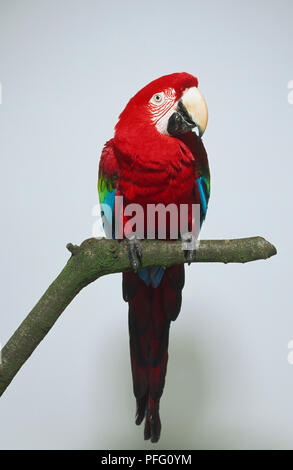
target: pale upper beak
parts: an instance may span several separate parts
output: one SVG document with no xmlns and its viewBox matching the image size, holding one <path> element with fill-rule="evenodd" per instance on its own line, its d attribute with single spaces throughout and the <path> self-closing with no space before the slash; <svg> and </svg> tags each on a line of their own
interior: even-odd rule
<svg viewBox="0 0 293 470">
<path fill-rule="evenodd" d="M 202 136 L 207 126 L 208 118 L 208 110 L 206 102 L 203 96 L 200 92 L 197 87 L 192 87 L 185 92 L 182 97 L 182 102 L 185 108 L 195 124 L 199 131 L 200 137 Z"/>
<path fill-rule="evenodd" d="M 208 111 L 206 101 L 196 86 L 188 89 L 183 93 L 182 97 L 178 102 L 176 110 L 171 116 L 168 123 L 168 133 L 175 136 L 185 133 L 196 127 L 200 138 L 206 129 L 208 118 Z"/>
</svg>

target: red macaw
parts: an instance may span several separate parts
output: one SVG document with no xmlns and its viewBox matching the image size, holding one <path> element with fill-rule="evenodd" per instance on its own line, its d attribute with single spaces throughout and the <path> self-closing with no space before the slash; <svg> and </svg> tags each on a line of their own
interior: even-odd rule
<svg viewBox="0 0 293 470">
<path fill-rule="evenodd" d="M 118 196 L 123 197 L 123 208 L 134 202 L 147 210 L 147 204 L 174 204 L 178 207 L 182 204 L 200 204 L 200 226 L 205 217 L 210 193 L 210 176 L 207 156 L 201 138 L 207 124 L 208 115 L 206 103 L 198 88 L 198 78 L 186 73 L 174 73 L 160 78 L 151 82 L 132 97 L 122 113 L 115 128 L 114 138 L 105 144 L 100 160 L 98 190 L 107 235 L 117 239 L 117 223 L 128 246 L 129 258 L 134 271 L 123 273 L 123 299 L 129 303 L 129 321 L 130 351 L 134 394 L 137 402 L 136 417 L 136 424 L 140 424 L 145 417 L 144 437 L 156 443 L 159 439 L 161 430 L 159 411 L 159 403 L 163 392 L 168 358 L 168 343 L 170 322 L 175 320 L 180 312 L 182 291 L 184 284 L 184 265 L 176 265 L 168 268 L 158 267 L 143 269 L 139 267 L 143 255 L 142 246 L 137 238 L 129 238 L 125 230 L 128 219 L 117 207 Z M 193 259 L 194 251 L 189 249 L 185 252 L 188 263 Z M 170 239 L 170 221 L 167 217 L 167 227 L 165 239 Z M 158 238 L 158 219 L 155 228 L 155 238 Z M 115 220 L 115 215 L 119 210 L 121 214 Z"/>
</svg>

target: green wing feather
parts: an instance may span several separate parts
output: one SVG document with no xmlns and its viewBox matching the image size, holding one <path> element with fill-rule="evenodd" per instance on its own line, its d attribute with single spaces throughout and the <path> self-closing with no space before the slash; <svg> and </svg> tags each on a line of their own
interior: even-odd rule
<svg viewBox="0 0 293 470">
<path fill-rule="evenodd" d="M 119 171 L 119 167 L 115 156 L 112 139 L 106 143 L 103 149 L 100 161 L 98 181 L 98 191 L 101 208 L 101 216 L 102 214 L 104 228 L 106 235 L 113 238 L 114 234 L 114 219 L 115 199 L 117 188 L 117 184 Z"/>
</svg>

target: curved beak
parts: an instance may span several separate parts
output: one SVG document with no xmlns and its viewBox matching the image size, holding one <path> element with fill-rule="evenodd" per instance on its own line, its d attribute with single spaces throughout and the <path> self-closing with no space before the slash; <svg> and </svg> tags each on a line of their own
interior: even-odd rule
<svg viewBox="0 0 293 470">
<path fill-rule="evenodd" d="M 208 118 L 208 111 L 206 102 L 203 96 L 200 92 L 197 87 L 192 87 L 185 91 L 182 97 L 178 102 L 176 110 L 169 118 L 167 130 L 169 134 L 176 136 L 187 132 L 196 127 L 198 131 L 197 133 L 200 138 L 206 129 Z"/>
</svg>

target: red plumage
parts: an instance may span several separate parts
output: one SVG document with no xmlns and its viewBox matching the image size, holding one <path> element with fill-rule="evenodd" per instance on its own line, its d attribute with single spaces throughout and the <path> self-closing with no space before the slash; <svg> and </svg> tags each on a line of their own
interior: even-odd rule
<svg viewBox="0 0 293 470">
<path fill-rule="evenodd" d="M 146 413 L 145 434 L 145 439 L 151 438 L 154 443 L 160 438 L 161 424 L 159 414 L 159 403 L 164 388 L 168 357 L 168 346 L 170 322 L 175 320 L 180 312 L 181 302 L 181 295 L 184 284 L 184 265 L 178 265 L 166 269 L 159 287 L 147 286 L 143 280 L 136 274 L 131 272 L 123 274 L 123 297 L 129 304 L 129 329 L 131 362 L 134 394 L 137 400 L 137 414 L 136 423 L 140 424 Z"/>
<path fill-rule="evenodd" d="M 197 78 L 183 72 L 162 77 L 152 82 L 142 89 L 131 99 L 122 113 L 116 126 L 114 138 L 105 145 L 100 162 L 100 179 L 110 192 L 112 186 L 116 189 L 116 196 L 121 195 L 124 199 L 124 207 L 131 203 L 140 204 L 145 210 L 148 204 L 176 204 L 179 209 L 180 204 L 201 204 L 200 190 L 196 182 L 205 173 L 209 178 L 207 156 L 201 140 L 192 131 L 175 137 L 168 134 L 160 133 L 150 118 L 149 103 L 153 95 L 169 88 L 175 91 L 175 101 L 178 102 L 185 90 L 198 85 Z M 184 283 L 184 264 L 167 268 L 158 287 L 149 286 L 134 272 L 123 273 L 123 296 L 129 305 L 129 319 L 130 351 L 134 393 L 137 400 L 137 424 L 141 424 L 146 412 L 145 437 L 155 442 L 159 439 L 161 427 L 159 412 L 159 403 L 164 387 L 168 356 L 168 346 L 170 322 L 176 319 L 180 311 L 182 294 Z M 124 215 L 120 223 L 124 226 L 128 219 Z"/>
</svg>

